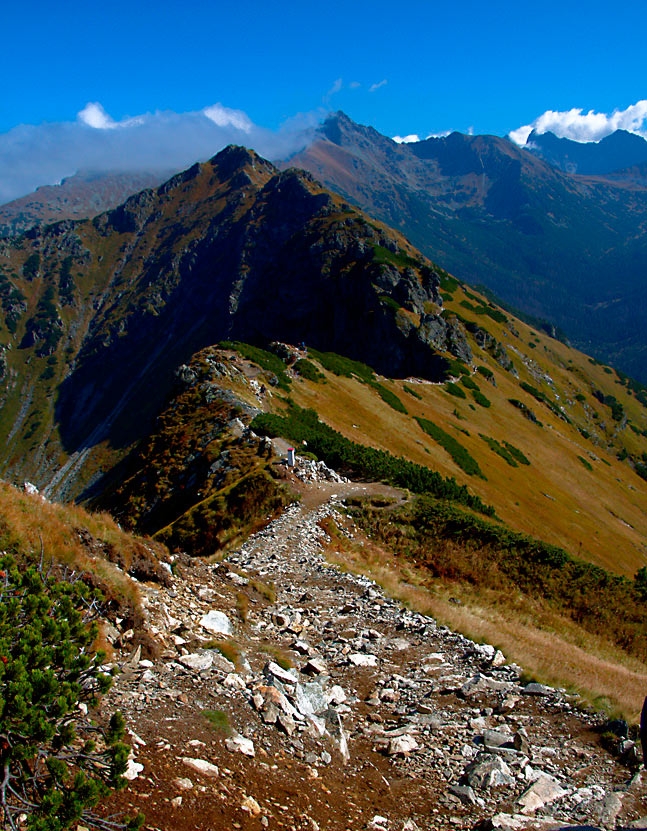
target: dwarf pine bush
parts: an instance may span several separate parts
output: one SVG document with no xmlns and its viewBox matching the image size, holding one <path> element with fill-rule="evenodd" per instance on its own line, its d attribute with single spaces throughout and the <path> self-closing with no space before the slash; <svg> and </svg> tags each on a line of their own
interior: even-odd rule
<svg viewBox="0 0 647 831">
<path fill-rule="evenodd" d="M 93 723 L 89 710 L 109 687 L 112 679 L 100 670 L 101 655 L 89 649 L 96 635 L 96 620 L 100 611 L 98 596 L 75 574 L 66 572 L 54 578 L 40 566 L 18 569 L 14 561 L 6 554 L 0 561 L 0 811 L 4 829 L 27 828 L 31 831 L 63 831 L 79 823 L 94 829 L 140 828 L 143 817 L 125 823 L 100 818 L 92 810 L 110 788 L 120 788 L 126 783 L 122 775 L 127 768 L 128 746 L 121 742 L 125 725 L 119 713 L 114 714 L 106 728 Z"/>
</svg>

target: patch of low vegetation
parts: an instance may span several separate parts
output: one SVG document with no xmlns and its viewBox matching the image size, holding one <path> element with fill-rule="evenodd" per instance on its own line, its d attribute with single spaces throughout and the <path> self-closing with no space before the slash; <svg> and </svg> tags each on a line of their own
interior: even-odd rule
<svg viewBox="0 0 647 831">
<path fill-rule="evenodd" d="M 292 403 L 286 415 L 261 414 L 252 421 L 252 428 L 255 432 L 272 437 L 280 436 L 296 443 L 307 442 L 309 449 L 313 451 L 331 467 L 357 475 L 387 482 L 396 486 L 407 488 L 415 493 L 431 493 L 441 499 L 457 501 L 479 512 L 492 516 L 496 513 L 478 497 L 470 493 L 464 485 L 458 485 L 453 477 L 444 477 L 430 469 L 384 451 L 362 445 L 352 441 L 319 420 L 317 413 L 310 409 L 303 409 Z"/>
<path fill-rule="evenodd" d="M 72 276 L 71 269 L 73 262 L 73 257 L 67 256 L 61 263 L 59 271 L 59 294 L 60 302 L 64 305 L 71 305 L 74 301 L 74 281 Z"/>
<path fill-rule="evenodd" d="M 21 316 L 26 308 L 26 298 L 18 288 L 13 285 L 0 268 L 0 302 L 4 316 L 5 324 L 8 331 L 12 334 L 16 333 L 17 326 Z"/>
<path fill-rule="evenodd" d="M 615 396 L 609 394 L 605 394 L 602 390 L 596 389 L 593 392 L 593 396 L 601 403 L 607 406 L 611 409 L 611 414 L 614 421 L 621 421 L 624 416 L 624 406 L 617 400 Z"/>
<path fill-rule="evenodd" d="M 219 348 L 232 350 L 237 352 L 244 358 L 257 364 L 263 369 L 274 374 L 277 379 L 277 386 L 281 389 L 289 391 L 290 387 L 290 380 L 286 372 L 286 365 L 277 355 L 259 347 L 237 341 L 223 341 L 218 344 Z"/>
<path fill-rule="evenodd" d="M 420 261 L 401 252 L 395 252 L 377 244 L 373 246 L 373 256 L 374 262 L 392 264 L 400 268 L 412 267 L 417 268 L 423 265 Z"/>
<path fill-rule="evenodd" d="M 31 281 L 37 276 L 40 268 L 41 261 L 40 254 L 36 252 L 28 256 L 23 265 L 22 272 L 24 279 Z"/>
<path fill-rule="evenodd" d="M 63 323 L 58 313 L 55 301 L 55 293 L 53 287 L 48 285 L 38 304 L 35 315 L 27 323 L 25 334 L 21 342 L 21 348 L 28 348 L 35 345 L 38 358 L 52 355 L 63 335 Z"/>
<path fill-rule="evenodd" d="M 242 655 L 240 647 L 237 642 L 231 639 L 218 639 L 207 642 L 203 648 L 217 650 L 225 659 L 238 668 L 241 662 Z"/>
<path fill-rule="evenodd" d="M 2 686 L 2 709 L 0 713 L 1 754 L 5 780 L 0 801 L 3 828 L 27 827 L 36 831 L 60 831 L 81 825 L 103 827 L 95 809 L 111 789 L 123 787 L 129 749 L 122 741 L 125 724 L 118 712 L 107 721 L 97 719 L 94 709 L 112 681 L 101 669 L 103 654 L 92 649 L 98 634 L 98 621 L 105 612 L 107 601 L 96 589 L 98 563 L 89 560 L 92 569 L 85 572 L 71 571 L 52 555 L 41 534 L 37 549 L 30 546 L 13 514 L 16 504 L 3 489 L 2 504 L 9 510 L 2 520 L 2 547 L 6 553 L 0 562 L 0 675 Z M 127 821 L 113 820 L 112 829 L 140 828 L 144 817 Z M 24 511 L 24 521 L 41 528 L 40 518 Z M 37 496 L 23 504 L 23 508 L 36 507 Z M 56 521 L 61 531 L 60 511 L 50 511 Z M 44 539 L 52 542 L 52 529 Z"/>
<path fill-rule="evenodd" d="M 464 390 L 455 383 L 451 382 L 446 383 L 444 388 L 446 392 L 453 396 L 457 398 L 466 399 L 466 394 Z"/>
<path fill-rule="evenodd" d="M 302 377 L 315 383 L 320 383 L 325 382 L 325 376 L 309 359 L 300 359 L 295 362 L 294 367 L 295 371 Z"/>
<path fill-rule="evenodd" d="M 227 736 L 231 735 L 233 731 L 228 714 L 224 711 L 219 709 L 217 710 L 203 710 L 202 715 L 217 732 Z"/>
<path fill-rule="evenodd" d="M 578 459 L 583 465 L 587 470 L 591 471 L 594 469 L 593 468 L 591 464 L 588 460 L 583 457 L 578 455 L 577 457 Z"/>
<path fill-rule="evenodd" d="M 374 381 L 369 384 L 380 396 L 385 403 L 393 409 L 406 415 L 408 412 L 401 400 L 393 392 L 383 385 L 376 381 Z"/>
<path fill-rule="evenodd" d="M 375 380 L 375 373 L 372 368 L 361 362 L 350 359 L 333 352 L 321 352 L 313 348 L 309 348 L 309 355 L 319 362 L 325 369 L 338 376 L 345 377 L 356 377 L 366 383 Z"/>
<path fill-rule="evenodd" d="M 518 467 L 519 463 L 528 465 L 530 463 L 521 451 L 506 442 L 502 443 L 493 438 L 480 433 L 480 437 L 487 443 L 491 450 L 500 456 L 512 467 Z"/>
<path fill-rule="evenodd" d="M 422 396 L 414 389 L 410 386 L 404 383 L 403 387 L 404 391 L 408 393 L 410 395 L 419 400 L 422 400 Z"/>
<path fill-rule="evenodd" d="M 475 381 L 469 376 L 465 375 L 460 378 L 462 385 L 471 390 L 479 391 L 479 388 Z"/>
<path fill-rule="evenodd" d="M 491 402 L 483 393 L 478 390 L 472 390 L 472 396 L 476 403 L 482 407 L 487 408 L 491 407 Z"/>
<path fill-rule="evenodd" d="M 264 641 L 260 649 L 266 654 L 277 664 L 283 669 L 287 671 L 294 667 L 294 661 L 291 655 L 284 649 L 275 643 L 268 641 Z"/>
<path fill-rule="evenodd" d="M 416 420 L 425 433 L 426 433 L 445 449 L 449 453 L 453 460 L 463 471 L 469 475 L 475 475 L 484 479 L 486 478 L 482 472 L 477 462 L 463 446 L 454 438 L 432 422 L 427 419 L 416 417 Z"/>
<path fill-rule="evenodd" d="M 482 376 L 489 380 L 493 379 L 494 375 L 493 371 L 487 367 L 483 365 L 478 365 L 476 369 Z"/>
<path fill-rule="evenodd" d="M 271 583 L 266 583 L 256 578 L 250 578 L 249 584 L 252 589 L 263 598 L 270 603 L 275 603 L 277 599 L 276 587 Z"/>
<path fill-rule="evenodd" d="M 647 658 L 647 633 L 644 625 L 647 597 L 647 569 L 638 572 L 634 580 L 614 575 L 595 565 L 576 559 L 560 548 L 512 530 L 506 526 L 470 515 L 454 507 L 422 495 L 406 505 L 390 510 L 388 515 L 365 504 L 353 513 L 365 530 L 400 556 L 424 565 L 432 578 L 478 587 L 479 591 L 493 591 L 509 598 L 511 593 L 521 593 L 536 602 L 540 601 L 595 635 L 643 661 Z"/>
</svg>

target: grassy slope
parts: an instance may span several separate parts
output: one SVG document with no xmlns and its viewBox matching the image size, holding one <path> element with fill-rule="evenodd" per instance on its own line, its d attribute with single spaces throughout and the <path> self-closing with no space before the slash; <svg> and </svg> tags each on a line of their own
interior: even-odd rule
<svg viewBox="0 0 647 831">
<path fill-rule="evenodd" d="M 64 505 L 49 502 L 39 496 L 26 493 L 0 481 L 0 549 L 11 554 L 19 565 L 39 562 L 42 545 L 43 564 L 64 567 L 88 575 L 88 580 L 101 590 L 107 602 L 128 622 L 138 630 L 137 637 L 143 636 L 143 619 L 137 582 L 132 579 L 165 582 L 168 574 L 160 564 L 168 561 L 168 551 L 160 543 L 127 533 L 106 513 L 93 514 L 78 506 Z"/>
<path fill-rule="evenodd" d="M 496 388 L 478 373 L 473 376 L 482 393 L 493 403 L 489 409 L 475 405 L 468 388 L 466 400 L 449 395 L 441 384 L 406 382 L 422 396 L 419 400 L 405 391 L 403 381 L 380 380 L 405 403 L 409 414 L 398 413 L 385 403 L 374 389 L 355 380 L 326 373 L 327 382 L 321 385 L 299 378 L 293 384 L 292 396 L 299 405 L 315 409 L 324 421 L 352 440 L 389 451 L 453 476 L 497 510 L 497 514 L 511 527 L 565 548 L 569 552 L 617 573 L 633 576 L 636 570 L 647 563 L 647 485 L 627 463 L 616 458 L 623 447 L 638 459 L 647 446 L 646 438 L 612 420 L 609 407 L 596 401 L 591 390 L 599 388 L 622 402 L 630 422 L 642 431 L 647 424 L 647 411 L 616 378 L 582 354 L 514 319 L 515 336 L 506 325 L 474 314 L 458 305 L 464 294 L 458 289 L 448 307 L 475 321 L 505 345 L 520 376 L 516 379 L 470 338 L 475 364 L 487 366 L 494 374 Z M 465 475 L 444 450 L 420 429 L 413 417 L 428 418 L 456 438 L 478 462 L 487 480 Z M 490 449 L 479 433 L 514 444 L 532 463 L 513 467 Z M 569 425 L 519 386 L 522 380 L 541 390 L 557 403 L 555 391 L 574 425 Z M 539 382 L 524 363 L 524 355 L 551 376 L 555 386 Z M 524 402 L 536 415 L 543 427 L 531 422 L 509 403 L 510 397 Z M 593 438 L 585 439 L 575 427 L 586 429 Z M 578 457 L 584 458 L 593 467 L 590 472 Z M 584 404 L 574 397 L 579 393 L 585 396 Z M 539 343 L 533 350 L 528 343 Z"/>
</svg>

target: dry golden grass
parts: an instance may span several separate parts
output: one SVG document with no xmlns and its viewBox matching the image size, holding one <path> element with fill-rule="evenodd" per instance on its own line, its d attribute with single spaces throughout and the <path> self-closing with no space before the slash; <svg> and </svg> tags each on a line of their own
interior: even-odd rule
<svg viewBox="0 0 647 831">
<path fill-rule="evenodd" d="M 392 410 L 368 385 L 326 372 L 327 384 L 315 384 L 303 379 L 294 380 L 292 398 L 301 406 L 316 409 L 322 420 L 355 442 L 367 444 L 432 468 L 467 485 L 469 489 L 495 508 L 498 514 L 510 527 L 566 549 L 571 554 L 630 577 L 647 562 L 647 484 L 626 464 L 616 459 L 615 454 L 595 445 L 518 386 L 520 380 L 541 387 L 517 352 L 552 377 L 559 395 L 575 425 L 588 423 L 576 394 L 585 394 L 588 408 L 599 410 L 607 429 L 598 431 L 605 441 L 610 441 L 618 425 L 612 422 L 608 409 L 594 399 L 590 390 L 599 387 L 621 400 L 632 422 L 641 427 L 647 427 L 647 411 L 601 367 L 592 365 L 586 356 L 515 321 L 519 336 L 488 318 L 480 318 L 461 308 L 461 313 L 476 320 L 505 345 L 518 368 L 519 379 L 504 371 L 487 353 L 472 344 L 475 364 L 484 364 L 495 374 L 496 388 L 477 373 L 474 377 L 484 395 L 493 402 L 490 409 L 474 404 L 468 390 L 466 400 L 451 397 L 440 384 L 407 382 L 422 396 L 420 401 L 404 391 L 403 383 L 379 379 L 407 405 L 408 416 Z M 427 417 L 458 440 L 478 462 L 488 480 L 467 476 L 441 447 L 422 431 L 412 416 Z M 478 433 L 512 443 L 526 455 L 532 465 L 512 467 L 490 449 Z M 647 449 L 647 440 L 625 427 L 622 436 L 638 455 Z M 534 425 L 508 402 L 511 397 L 525 402 L 545 426 Z M 594 470 L 588 471 L 577 456 L 589 460 Z M 537 339 L 540 345 L 532 351 L 527 342 Z"/>
<path fill-rule="evenodd" d="M 368 540 L 349 542 L 337 536 L 327 548 L 327 559 L 345 570 L 366 575 L 375 580 L 389 596 L 396 598 L 410 608 L 433 617 L 442 623 L 474 640 L 487 642 L 502 650 L 509 661 L 518 663 L 528 673 L 542 682 L 561 687 L 580 696 L 582 702 L 611 713 L 618 713 L 635 722 L 638 718 L 647 688 L 647 666 L 585 631 L 540 603 L 496 591 L 483 592 L 472 586 L 435 580 L 431 582 L 424 570 L 402 564 L 395 556 Z"/>
<path fill-rule="evenodd" d="M 156 555 L 165 553 L 164 547 L 122 531 L 114 520 L 106 514 L 92 514 L 80 507 L 49 502 L 39 497 L 27 494 L 5 483 L 0 483 L 0 544 L 24 562 L 39 562 L 42 544 L 44 563 L 53 562 L 91 575 L 97 586 L 120 606 L 134 610 L 140 607 L 140 596 L 137 586 L 122 569 L 128 568 L 135 557 L 145 557 L 155 561 Z M 106 558 L 105 551 L 110 551 L 121 567 Z"/>
</svg>

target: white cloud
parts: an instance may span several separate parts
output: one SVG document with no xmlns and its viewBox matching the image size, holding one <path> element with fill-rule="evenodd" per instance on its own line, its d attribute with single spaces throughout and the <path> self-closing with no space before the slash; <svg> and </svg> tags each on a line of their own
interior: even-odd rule
<svg viewBox="0 0 647 831">
<path fill-rule="evenodd" d="M 356 89 L 360 87 L 361 87 L 361 83 L 357 81 L 352 81 L 349 85 L 350 89 Z"/>
<path fill-rule="evenodd" d="M 203 109 L 204 115 L 220 127 L 226 127 L 230 126 L 247 133 L 251 132 L 254 125 L 247 115 L 242 111 L 228 108 L 219 103 Z"/>
<path fill-rule="evenodd" d="M 116 121 L 110 116 L 99 102 L 90 102 L 79 112 L 76 121 L 18 126 L 0 135 L 0 204 L 31 192 L 41 185 L 54 184 L 80 170 L 106 171 L 149 170 L 174 171 L 184 169 L 196 161 L 210 158 L 228 144 L 241 144 L 254 149 L 261 155 L 272 160 L 285 158 L 305 147 L 314 128 L 325 116 L 325 110 L 296 115 L 275 131 L 256 125 L 243 111 L 229 108 L 219 103 L 191 112 L 158 111 Z"/>
<path fill-rule="evenodd" d="M 372 84 L 369 88 L 369 92 L 373 93 L 374 92 L 388 83 L 387 79 L 383 79 L 382 81 L 375 83 Z"/>
<path fill-rule="evenodd" d="M 581 108 L 576 108 L 566 111 L 546 111 L 531 123 L 518 128 L 509 133 L 509 138 L 518 145 L 524 145 L 533 129 L 539 133 L 552 132 L 559 137 L 563 137 L 582 142 L 598 141 L 620 128 L 647 138 L 647 100 L 641 100 L 623 110 L 614 110 L 611 114 L 601 113 L 590 110 L 585 114 Z"/>
<path fill-rule="evenodd" d="M 78 114 L 78 119 L 83 123 L 90 127 L 97 129 L 106 129 L 113 128 L 117 126 L 116 122 L 107 114 L 102 105 L 98 102 L 89 102 Z"/>
<path fill-rule="evenodd" d="M 407 143 L 416 142 L 420 141 L 420 137 L 416 134 L 411 134 L 406 136 L 392 136 L 393 140 L 397 143 Z"/>
</svg>

